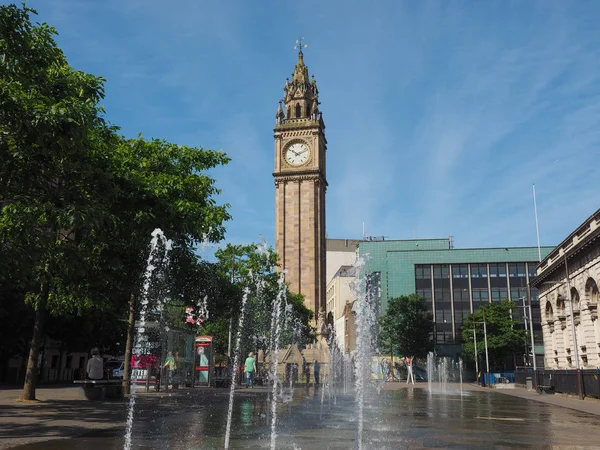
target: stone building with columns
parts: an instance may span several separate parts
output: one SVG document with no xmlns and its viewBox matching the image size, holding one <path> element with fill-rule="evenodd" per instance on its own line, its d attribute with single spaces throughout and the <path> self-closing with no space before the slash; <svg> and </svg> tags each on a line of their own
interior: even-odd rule
<svg viewBox="0 0 600 450">
<path fill-rule="evenodd" d="M 600 367 L 600 325 L 598 321 L 598 306 L 600 299 L 598 286 L 600 282 L 600 208 L 585 221 L 560 244 L 542 260 L 537 269 L 536 277 L 532 281 L 532 286 L 538 289 L 540 304 L 545 355 L 545 368 L 550 369 L 591 369 Z"/>
</svg>

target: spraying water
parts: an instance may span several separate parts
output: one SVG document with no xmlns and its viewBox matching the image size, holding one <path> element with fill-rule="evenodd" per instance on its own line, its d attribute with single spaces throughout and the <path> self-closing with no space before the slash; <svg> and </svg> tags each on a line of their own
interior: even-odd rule
<svg viewBox="0 0 600 450">
<path fill-rule="evenodd" d="M 463 394 L 463 362 L 461 357 L 459 360 L 459 367 L 460 385 L 460 389 L 461 397 Z"/>
<path fill-rule="evenodd" d="M 139 358 L 142 353 L 142 346 L 146 324 L 146 315 L 148 311 L 149 297 L 150 288 L 154 271 L 161 262 L 164 263 L 165 269 L 168 265 L 168 253 L 171 249 L 172 245 L 171 241 L 166 239 L 162 230 L 157 228 L 152 233 L 151 245 L 145 273 L 140 305 L 140 315 L 139 324 L 134 342 L 133 351 L 134 355 Z M 124 450 L 131 450 L 131 439 L 136 397 L 136 379 L 131 384 L 127 418 L 127 422 L 124 447 Z M 150 370 L 149 364 L 146 370 Z"/>
<path fill-rule="evenodd" d="M 278 294 L 272 312 L 271 331 L 271 350 L 272 358 L 270 370 L 273 383 L 271 398 L 271 442 L 270 446 L 271 450 L 276 450 L 276 443 L 277 435 L 276 431 L 277 419 L 277 388 L 278 386 L 277 377 L 279 346 L 279 342 L 282 330 L 282 322 L 281 311 L 285 308 L 287 301 L 287 288 L 285 282 L 285 271 L 282 271 L 278 280 Z"/>
<path fill-rule="evenodd" d="M 332 394 L 334 405 L 337 405 L 337 392 L 338 374 L 337 372 L 342 363 L 340 355 L 340 350 L 337 344 L 337 339 L 334 327 L 329 326 L 330 331 L 329 336 L 329 341 L 328 346 L 329 350 L 328 355 L 328 384 L 330 391 L 330 397 Z"/>
<path fill-rule="evenodd" d="M 434 354 L 430 352 L 427 357 L 427 366 L 428 390 L 431 395 L 433 393 L 446 395 L 450 394 L 455 395 L 460 394 L 461 396 L 468 393 L 463 393 L 463 361 L 459 358 L 458 363 L 451 362 L 449 365 L 447 357 L 441 357 L 436 361 Z M 459 382 L 459 390 L 455 387 L 449 387 L 449 380 L 454 383 Z M 437 386 L 432 385 L 437 378 Z"/>
<path fill-rule="evenodd" d="M 357 414 L 357 425 L 355 445 L 356 450 L 362 449 L 363 422 L 364 416 L 364 400 L 365 390 L 369 379 L 372 351 L 373 328 L 376 322 L 376 317 L 375 306 L 372 297 L 371 292 L 367 292 L 367 278 L 364 272 L 365 261 L 364 257 L 359 257 L 356 261 L 354 265 L 356 276 L 355 280 L 351 283 L 351 287 L 356 299 L 353 308 L 355 314 L 356 334 L 355 367 L 355 382 Z"/>
<path fill-rule="evenodd" d="M 233 369 L 231 375 L 231 381 L 228 412 L 224 448 L 229 450 L 229 444 L 230 438 L 232 417 L 234 398 L 236 380 L 235 379 L 237 366 L 238 368 L 241 341 L 241 337 L 245 314 L 247 300 L 249 295 L 250 290 L 246 286 L 242 299 L 241 310 L 238 323 L 238 327 L 236 335 L 236 340 L 235 353 L 233 365 Z"/>
<path fill-rule="evenodd" d="M 435 377 L 434 356 L 433 352 L 429 352 L 427 356 L 427 371 L 428 387 L 428 391 L 431 395 L 432 391 L 432 385 L 434 377 Z"/>
</svg>

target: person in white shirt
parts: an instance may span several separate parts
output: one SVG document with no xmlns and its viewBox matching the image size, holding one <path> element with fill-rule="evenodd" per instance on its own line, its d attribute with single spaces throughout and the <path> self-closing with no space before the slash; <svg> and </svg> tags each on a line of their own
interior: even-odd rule
<svg viewBox="0 0 600 450">
<path fill-rule="evenodd" d="M 93 380 L 100 380 L 104 377 L 104 372 L 103 368 L 104 362 L 102 358 L 100 357 L 98 348 L 94 347 L 91 351 L 92 357 L 88 360 L 86 372 L 87 372 L 87 378 Z"/>
<path fill-rule="evenodd" d="M 415 382 L 414 383 L 413 365 L 412 367 L 414 357 L 406 357 L 405 360 L 405 364 L 407 368 L 407 385 L 410 381 L 414 386 Z"/>
</svg>

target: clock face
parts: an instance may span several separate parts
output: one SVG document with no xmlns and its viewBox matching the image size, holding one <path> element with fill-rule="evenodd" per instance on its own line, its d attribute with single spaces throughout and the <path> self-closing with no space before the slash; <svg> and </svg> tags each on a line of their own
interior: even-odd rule
<svg viewBox="0 0 600 450">
<path fill-rule="evenodd" d="M 304 164 L 307 162 L 310 155 L 309 147 L 305 144 L 300 142 L 296 142 L 289 146 L 286 151 L 285 156 L 288 163 L 292 165 L 297 166 Z"/>
</svg>

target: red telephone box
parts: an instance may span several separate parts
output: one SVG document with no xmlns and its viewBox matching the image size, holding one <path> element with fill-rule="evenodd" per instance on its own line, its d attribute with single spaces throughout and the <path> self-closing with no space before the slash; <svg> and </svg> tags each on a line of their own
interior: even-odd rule
<svg viewBox="0 0 600 450">
<path fill-rule="evenodd" d="M 210 385 L 212 381 L 212 375 L 214 363 L 213 362 L 213 336 L 196 336 L 195 341 L 195 347 L 194 364 L 195 368 L 194 385 Z"/>
</svg>

